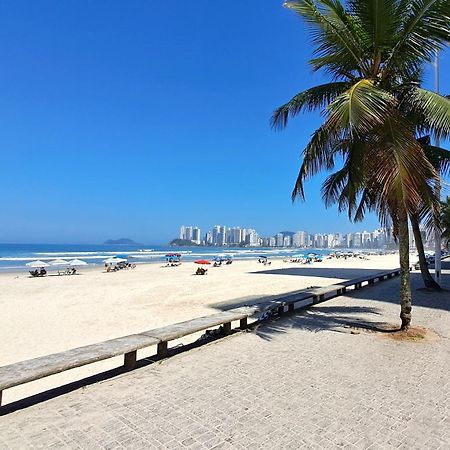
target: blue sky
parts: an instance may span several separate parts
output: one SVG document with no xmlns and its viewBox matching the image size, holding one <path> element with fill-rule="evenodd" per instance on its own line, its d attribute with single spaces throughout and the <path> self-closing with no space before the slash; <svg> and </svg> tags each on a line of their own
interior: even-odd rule
<svg viewBox="0 0 450 450">
<path fill-rule="evenodd" d="M 254 1 L 242 0 L 143 1 L 13 1 L 0 5 L 0 53 L 3 59 L 0 74 L 0 184 L 2 188 L 0 242 L 97 243 L 109 238 L 128 237 L 146 243 L 164 243 L 176 235 L 180 224 L 193 224 L 205 228 L 218 224 L 253 227 L 266 236 L 282 230 L 305 229 L 312 232 L 347 231 L 377 227 L 377 219 L 371 215 L 363 224 L 351 224 L 345 215 L 324 207 L 320 195 L 321 176 L 308 183 L 306 203 L 291 203 L 290 194 L 299 164 L 300 152 L 321 119 L 316 115 L 305 115 L 292 122 L 286 131 L 276 133 L 269 128 L 270 112 L 297 92 L 325 80 L 306 66 L 311 50 L 303 24 L 277 0 Z M 449 52 L 441 59 L 441 74 L 447 73 L 450 67 Z M 450 93 L 450 77 L 441 76 L 441 91 Z"/>
</svg>

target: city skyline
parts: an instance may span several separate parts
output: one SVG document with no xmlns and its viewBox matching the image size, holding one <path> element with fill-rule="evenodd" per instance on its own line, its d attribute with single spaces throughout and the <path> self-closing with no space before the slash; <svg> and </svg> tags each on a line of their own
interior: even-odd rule
<svg viewBox="0 0 450 450">
<path fill-rule="evenodd" d="M 397 246 L 390 228 L 379 227 L 372 231 L 363 230 L 352 233 L 335 232 L 331 233 L 313 233 L 303 230 L 295 231 L 281 231 L 271 236 L 260 236 L 254 228 L 232 227 L 221 225 L 216 225 L 202 235 L 201 230 L 198 226 L 188 226 L 182 225 L 180 228 L 179 239 L 183 241 L 191 241 L 197 245 L 221 247 L 225 246 L 270 247 L 320 248 L 391 248 Z M 433 244 L 432 238 L 427 238 L 423 232 L 425 246 L 431 248 Z M 410 232 L 410 245 L 415 246 L 413 232 Z"/>
</svg>

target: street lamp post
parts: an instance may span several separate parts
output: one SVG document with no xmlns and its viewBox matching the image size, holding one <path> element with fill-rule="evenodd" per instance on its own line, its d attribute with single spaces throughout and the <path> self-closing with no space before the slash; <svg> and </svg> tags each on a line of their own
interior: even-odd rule
<svg viewBox="0 0 450 450">
<path fill-rule="evenodd" d="M 438 283 L 440 281 L 441 271 L 441 232 L 438 226 L 435 226 L 435 279 Z M 436 50 L 434 65 L 434 74 L 435 92 L 439 94 L 439 54 Z M 441 191 L 440 172 L 436 184 L 435 189 L 435 193 L 438 200 L 440 202 Z M 440 144 L 438 136 L 434 142 L 437 148 Z"/>
</svg>

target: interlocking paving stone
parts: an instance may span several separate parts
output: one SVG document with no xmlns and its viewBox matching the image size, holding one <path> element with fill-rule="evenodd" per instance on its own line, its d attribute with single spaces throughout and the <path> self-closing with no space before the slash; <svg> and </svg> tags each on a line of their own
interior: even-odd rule
<svg viewBox="0 0 450 450">
<path fill-rule="evenodd" d="M 450 449 L 450 291 L 438 294 L 414 291 L 413 321 L 416 325 L 432 328 L 440 338 L 424 342 L 400 343 L 372 333 L 351 334 L 348 325 L 355 323 L 398 323 L 398 278 L 329 301 L 313 308 L 269 322 L 253 331 L 234 335 L 163 361 L 0 417 L 0 449 L 44 448 L 119 449 L 298 449 Z M 450 286 L 450 275 L 445 275 L 445 284 Z M 418 275 L 414 275 L 414 285 L 419 287 Z"/>
</svg>

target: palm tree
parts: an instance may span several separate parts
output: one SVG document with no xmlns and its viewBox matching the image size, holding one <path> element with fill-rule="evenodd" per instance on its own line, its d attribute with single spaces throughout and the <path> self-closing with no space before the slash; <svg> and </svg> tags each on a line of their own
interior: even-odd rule
<svg viewBox="0 0 450 450">
<path fill-rule="evenodd" d="M 444 240 L 445 244 L 447 248 L 449 247 L 450 237 L 450 197 L 447 197 L 446 201 L 442 203 L 441 216 L 441 224 L 443 231 L 442 237 Z"/>
<path fill-rule="evenodd" d="M 411 226 L 414 236 L 416 247 L 418 253 L 420 270 L 425 287 L 429 289 L 441 290 L 440 286 L 433 278 L 429 270 L 424 248 L 420 226 L 421 216 L 428 208 L 423 205 L 417 205 L 417 210 L 415 213 L 411 213 L 410 218 Z M 447 174 L 450 168 L 450 151 L 430 145 L 430 136 L 423 136 L 417 140 L 422 146 L 424 153 L 429 161 L 438 172 L 441 175 Z M 436 218 L 439 218 L 440 210 L 436 210 L 433 215 L 434 220 L 428 221 L 428 232 L 434 229 Z"/>
<path fill-rule="evenodd" d="M 421 131 L 444 138 L 450 135 L 450 100 L 420 87 L 420 75 L 423 65 L 431 61 L 436 51 L 440 50 L 450 39 L 450 0 L 349 0 L 346 8 L 337 0 L 297 0 L 286 2 L 285 6 L 299 15 L 311 30 L 315 56 L 309 63 L 315 71 L 323 70 L 332 78 L 331 82 L 310 88 L 298 94 L 274 112 L 271 125 L 282 128 L 286 126 L 289 118 L 297 115 L 302 111 L 321 110 L 325 118 L 324 122 L 313 134 L 303 153 L 303 159 L 292 196 L 304 199 L 303 182 L 323 169 L 330 170 L 342 162 L 342 167 L 325 183 L 326 201 L 338 203 L 340 208 L 347 207 L 350 218 L 360 219 L 367 209 L 376 209 L 382 224 L 392 223 L 399 245 L 401 276 L 400 300 L 402 329 L 408 328 L 411 321 L 411 294 L 409 270 L 409 248 L 408 215 L 416 210 L 417 204 L 436 205 L 432 185 L 439 175 L 426 157 L 416 135 L 416 127 L 409 117 L 420 117 Z"/>
</svg>

